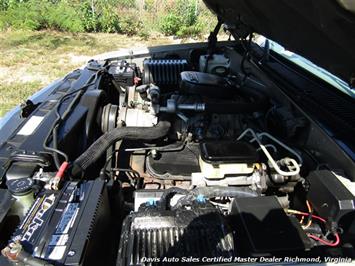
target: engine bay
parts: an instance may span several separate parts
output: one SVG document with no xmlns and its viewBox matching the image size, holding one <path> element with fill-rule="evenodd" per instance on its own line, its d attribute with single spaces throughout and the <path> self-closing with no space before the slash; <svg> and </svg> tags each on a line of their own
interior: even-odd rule
<svg viewBox="0 0 355 266">
<path fill-rule="evenodd" d="M 1 148 L 3 157 L 7 154 L 1 188 L 1 265 L 116 265 L 158 265 L 171 262 L 180 262 L 204 264 L 235 262 L 235 258 L 257 258 L 262 256 L 339 257 L 354 258 L 355 230 L 354 178 L 338 167 L 341 163 L 321 152 L 327 145 L 331 154 L 333 146 L 311 119 L 297 107 L 263 75 L 258 74 L 257 66 L 248 60 L 232 45 L 221 45 L 212 52 L 205 47 L 156 52 L 141 56 L 89 62 L 86 69 L 69 74 L 57 91 L 62 96 L 44 101 L 26 117 L 23 124 Z M 312 139 L 323 139 L 318 151 Z"/>
</svg>

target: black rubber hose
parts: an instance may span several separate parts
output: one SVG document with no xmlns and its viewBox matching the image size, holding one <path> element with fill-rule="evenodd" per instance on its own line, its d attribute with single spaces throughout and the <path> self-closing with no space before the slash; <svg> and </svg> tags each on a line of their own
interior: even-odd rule
<svg viewBox="0 0 355 266">
<path fill-rule="evenodd" d="M 209 113 L 224 114 L 232 114 L 251 113 L 263 110 L 259 107 L 260 106 L 252 103 L 237 103 L 229 102 L 227 103 L 206 103 L 205 106 L 205 111 Z"/>
<path fill-rule="evenodd" d="M 252 98 L 254 101 L 249 103 L 239 102 L 224 102 L 208 103 L 210 102 L 205 103 L 205 111 L 211 113 L 228 114 L 251 113 L 259 111 L 263 111 L 267 109 L 269 104 L 267 96 L 265 94 L 254 88 L 241 87 L 237 89 L 238 93 L 243 96 L 248 98 Z"/>
<path fill-rule="evenodd" d="M 154 127 L 127 127 L 115 128 L 109 131 L 104 134 L 99 138 L 82 154 L 75 160 L 72 167 L 71 172 L 73 176 L 77 176 L 81 173 L 85 171 L 88 167 L 98 160 L 106 151 L 112 145 L 119 140 L 123 139 L 138 140 L 152 140 L 160 138 L 165 136 L 168 132 L 170 128 L 170 123 L 165 121 L 161 121 Z"/>
</svg>

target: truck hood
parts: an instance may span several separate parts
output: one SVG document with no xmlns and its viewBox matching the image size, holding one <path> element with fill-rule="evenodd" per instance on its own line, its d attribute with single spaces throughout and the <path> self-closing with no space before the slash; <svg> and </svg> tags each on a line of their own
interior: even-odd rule
<svg viewBox="0 0 355 266">
<path fill-rule="evenodd" d="M 254 32 L 262 35 L 282 45 L 287 49 L 296 53 L 310 60 L 314 63 L 332 73 L 350 84 L 351 88 L 355 86 L 355 1 L 347 0 L 325 0 L 321 1 L 307 0 L 271 0 L 267 1 L 253 0 L 204 0 L 207 6 L 217 15 L 222 18 L 223 22 L 235 31 L 242 32 Z"/>
</svg>

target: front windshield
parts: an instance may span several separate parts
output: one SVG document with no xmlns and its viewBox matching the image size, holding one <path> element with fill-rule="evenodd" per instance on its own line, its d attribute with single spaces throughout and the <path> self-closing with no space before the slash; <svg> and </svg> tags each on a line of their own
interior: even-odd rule
<svg viewBox="0 0 355 266">
<path fill-rule="evenodd" d="M 301 67 L 317 76 L 330 84 L 355 99 L 355 92 L 347 83 L 336 76 L 332 74 L 326 70 L 316 65 L 307 59 L 290 51 L 286 50 L 283 46 L 269 39 L 269 45 L 270 49 Z M 263 36 L 259 36 L 254 40 L 259 46 L 264 47 L 267 39 Z"/>
</svg>

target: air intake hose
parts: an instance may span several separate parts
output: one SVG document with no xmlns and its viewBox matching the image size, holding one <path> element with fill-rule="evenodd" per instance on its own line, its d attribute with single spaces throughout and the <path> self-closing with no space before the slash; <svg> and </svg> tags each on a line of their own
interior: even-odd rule
<svg viewBox="0 0 355 266">
<path fill-rule="evenodd" d="M 235 92 L 247 98 L 252 98 L 254 102 L 234 102 L 230 101 L 224 102 L 205 102 L 205 108 L 206 112 L 212 113 L 225 114 L 251 113 L 259 111 L 264 111 L 269 108 L 269 104 L 268 97 L 263 93 L 257 89 L 253 88 L 243 87 L 235 88 Z"/>
<path fill-rule="evenodd" d="M 170 128 L 170 123 L 166 121 L 161 121 L 154 127 L 127 127 L 115 128 L 109 131 L 104 134 L 99 138 L 82 154 L 74 161 L 71 171 L 72 176 L 76 176 L 83 172 L 91 165 L 99 159 L 106 151 L 106 150 L 116 142 L 123 139 L 132 140 L 152 140 L 160 138 L 165 136 L 168 132 Z"/>
</svg>

